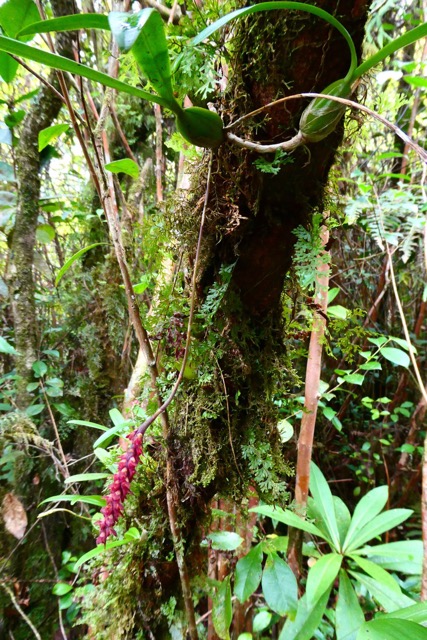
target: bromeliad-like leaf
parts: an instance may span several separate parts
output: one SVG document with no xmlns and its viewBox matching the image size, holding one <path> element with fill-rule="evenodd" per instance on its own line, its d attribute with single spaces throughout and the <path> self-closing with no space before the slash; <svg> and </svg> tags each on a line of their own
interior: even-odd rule
<svg viewBox="0 0 427 640">
<path fill-rule="evenodd" d="M 331 553 L 323 556 L 311 567 L 308 573 L 306 589 L 307 601 L 309 605 L 313 606 L 325 592 L 329 590 L 338 574 L 342 564 L 343 556 L 336 553 Z"/>
<path fill-rule="evenodd" d="M 299 600 L 297 614 L 294 620 L 288 618 L 279 636 L 279 640 L 312 640 L 313 636 L 321 621 L 327 605 L 330 593 L 329 588 L 313 606 L 308 604 L 306 594 Z"/>
<path fill-rule="evenodd" d="M 409 509 L 393 509 L 382 513 L 369 522 L 360 530 L 354 535 L 351 541 L 347 546 L 345 550 L 346 553 L 350 553 L 363 545 L 370 540 L 397 526 L 409 518 L 413 511 Z"/>
<path fill-rule="evenodd" d="M 358 532 L 361 529 L 381 512 L 387 502 L 388 496 L 388 486 L 381 486 L 369 491 L 358 503 L 354 511 L 345 541 L 343 545 L 343 550 L 346 551 L 347 546 L 351 543 L 354 537 Z"/>
<path fill-rule="evenodd" d="M 68 31 L 87 29 L 96 29 L 109 30 L 110 28 L 107 16 L 101 14 L 79 13 L 81 14 L 70 15 L 42 21 L 35 21 L 22 28 L 16 35 L 20 37 L 31 35 L 31 36 L 42 33 Z M 37 17 L 39 15 L 37 11 Z"/>
<path fill-rule="evenodd" d="M 333 497 L 328 484 L 322 473 L 316 464 L 312 462 L 310 476 L 310 491 L 315 503 L 316 508 L 319 512 L 335 549 L 340 551 L 340 536 L 335 511 L 335 507 Z"/>
<path fill-rule="evenodd" d="M 328 540 L 320 529 L 310 522 L 304 520 L 291 511 L 289 510 L 284 510 L 279 507 L 273 507 L 265 505 L 261 505 L 250 509 L 250 510 L 278 521 L 290 526 L 304 531 L 320 538 Z"/>
<path fill-rule="evenodd" d="M 337 640 L 355 640 L 359 629 L 364 622 L 364 615 L 357 596 L 355 592 L 352 584 L 346 572 L 341 569 L 340 574 L 338 598 L 336 609 L 336 616 L 335 620 Z"/>
<path fill-rule="evenodd" d="M 262 588 L 264 596 L 269 607 L 275 612 L 282 616 L 287 615 L 294 617 L 297 610 L 298 598 L 298 586 L 294 575 L 288 564 L 275 553 L 268 554 L 268 556 L 262 576 Z"/>
<path fill-rule="evenodd" d="M 262 546 L 258 544 L 245 556 L 238 560 L 236 567 L 234 593 L 240 602 L 245 602 L 257 588 L 261 580 L 262 570 L 262 561 L 263 557 Z"/>
</svg>

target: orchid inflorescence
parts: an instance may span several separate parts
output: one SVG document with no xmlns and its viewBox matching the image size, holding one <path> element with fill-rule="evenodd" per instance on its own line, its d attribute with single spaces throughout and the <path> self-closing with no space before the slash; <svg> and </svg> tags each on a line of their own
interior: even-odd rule
<svg viewBox="0 0 427 640">
<path fill-rule="evenodd" d="M 99 522 L 100 532 L 96 540 L 97 544 L 105 544 L 107 539 L 111 535 L 117 536 L 114 526 L 123 512 L 124 502 L 127 496 L 130 492 L 130 485 L 135 474 L 137 465 L 142 453 L 143 434 L 137 429 L 127 436 L 131 443 L 128 449 L 120 458 L 118 465 L 118 471 L 114 474 L 112 483 L 110 484 L 106 498 L 107 504 L 101 510 L 103 517 Z"/>
</svg>

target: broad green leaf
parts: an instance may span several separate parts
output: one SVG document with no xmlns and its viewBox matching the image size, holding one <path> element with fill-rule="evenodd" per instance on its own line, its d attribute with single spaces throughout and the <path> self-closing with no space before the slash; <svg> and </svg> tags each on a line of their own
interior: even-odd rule
<svg viewBox="0 0 427 640">
<path fill-rule="evenodd" d="M 0 76 L 4 82 L 9 83 L 13 81 L 16 75 L 19 65 L 19 63 L 9 55 L 1 51 L 0 54 Z M 6 140 L 1 140 L 1 142 L 6 142 Z"/>
<path fill-rule="evenodd" d="M 263 557 L 262 546 L 258 544 L 245 556 L 239 559 L 236 565 L 234 593 L 241 603 L 245 602 L 254 592 L 258 587 L 261 580 L 262 572 L 262 561 Z"/>
<path fill-rule="evenodd" d="M 422 570 L 423 552 L 423 544 L 421 540 L 403 540 L 385 544 L 372 546 L 367 546 L 357 550 L 357 554 L 365 555 L 384 568 L 389 570 L 401 572 L 411 575 L 421 575 Z"/>
<path fill-rule="evenodd" d="M 3 353 L 11 355 L 18 355 L 18 351 L 4 338 L 0 336 L 0 353 Z"/>
<path fill-rule="evenodd" d="M 108 17 L 112 33 L 121 50 L 131 51 L 153 88 L 162 98 L 168 102 L 168 106 L 174 111 L 180 108 L 175 99 L 172 86 L 170 65 L 168 48 L 162 18 L 157 10 L 150 8 L 146 8 L 135 14 L 112 11 Z"/>
<path fill-rule="evenodd" d="M 329 316 L 342 319 L 346 319 L 350 311 L 341 305 L 333 305 L 328 307 L 327 312 L 328 316 Z"/>
<path fill-rule="evenodd" d="M 289 510 L 284 510 L 279 507 L 273 507 L 265 505 L 252 508 L 249 510 L 271 518 L 272 520 L 276 520 L 289 526 L 297 528 L 319 537 L 325 540 L 325 536 L 320 529 L 311 523 L 304 520 L 291 511 Z"/>
<path fill-rule="evenodd" d="M 263 610 L 256 614 L 253 620 L 253 625 L 252 623 L 254 633 L 260 633 L 268 627 L 271 623 L 272 615 L 269 611 Z"/>
<path fill-rule="evenodd" d="M 47 365 L 42 361 L 37 360 L 39 361 L 34 362 L 32 366 L 32 368 L 36 377 L 41 377 L 45 375 L 47 373 L 48 369 Z"/>
<path fill-rule="evenodd" d="M 381 363 L 376 360 L 372 360 L 359 366 L 360 369 L 369 371 L 370 370 L 381 370 L 382 368 Z"/>
<path fill-rule="evenodd" d="M 102 507 L 106 505 L 106 501 L 104 497 L 96 495 L 92 495 L 88 496 L 72 494 L 73 495 L 62 494 L 60 495 L 52 496 L 45 499 L 40 503 L 40 505 L 51 502 L 55 502 L 66 501 L 74 504 L 77 502 L 81 502 L 97 506 Z"/>
<path fill-rule="evenodd" d="M 81 566 L 89 560 L 103 553 L 108 550 L 131 543 L 133 541 L 128 538 L 119 540 L 107 541 L 105 545 L 102 544 L 98 546 L 86 553 L 78 559 L 75 565 L 75 570 L 79 569 Z"/>
<path fill-rule="evenodd" d="M 382 513 L 375 517 L 353 536 L 351 541 L 346 548 L 346 554 L 360 547 L 370 540 L 397 526 L 409 518 L 413 511 L 409 509 L 393 509 Z"/>
<path fill-rule="evenodd" d="M 70 31 L 84 29 L 97 29 L 110 30 L 108 19 L 107 15 L 97 14 L 87 14 L 83 13 L 55 18 L 48 20 L 40 21 L 36 21 L 39 16 L 38 11 L 36 20 L 23 28 L 17 33 L 18 37 L 43 33 L 65 31 Z"/>
<path fill-rule="evenodd" d="M 383 336 L 380 336 L 376 338 L 368 338 L 368 341 L 374 344 L 375 346 L 380 347 L 389 341 L 388 338 L 387 338 Z"/>
<path fill-rule="evenodd" d="M 343 381 L 350 384 L 361 385 L 363 384 L 365 376 L 361 374 L 355 373 L 351 373 L 353 374 L 348 374 L 343 376 Z"/>
<path fill-rule="evenodd" d="M 73 586 L 70 584 L 61 582 L 56 584 L 55 584 L 52 590 L 52 593 L 57 596 L 62 596 L 68 593 L 73 590 Z"/>
<path fill-rule="evenodd" d="M 103 425 L 96 423 L 88 421 L 82 420 L 70 420 L 69 419 L 68 424 L 72 424 L 90 427 L 104 431 L 104 432 L 108 430 L 108 428 Z"/>
<path fill-rule="evenodd" d="M 352 542 L 353 538 L 358 532 L 361 529 L 382 511 L 387 502 L 388 496 L 388 486 L 380 486 L 368 492 L 358 503 L 355 508 L 354 512 L 345 541 L 343 545 L 343 550 L 346 551 L 347 546 Z"/>
<path fill-rule="evenodd" d="M 427 624 L 427 602 L 420 602 L 412 606 L 401 609 L 396 610 L 390 613 L 384 614 L 381 615 L 381 618 L 397 618 L 405 620 L 409 620 L 415 622 L 419 624 Z"/>
<path fill-rule="evenodd" d="M 229 630 L 232 619 L 232 606 L 230 580 L 230 576 L 227 576 L 221 583 L 216 592 L 213 598 L 212 613 L 212 619 L 215 630 L 219 637 L 223 640 L 230 640 Z"/>
<path fill-rule="evenodd" d="M 297 609 L 298 599 L 298 588 L 295 576 L 287 563 L 276 554 L 273 553 L 268 555 L 262 576 L 262 588 L 264 596 L 269 607 L 275 612 L 283 616 L 288 614 L 295 615 Z"/>
<path fill-rule="evenodd" d="M 39 152 L 43 150 L 46 146 L 56 141 L 56 140 L 60 135 L 68 130 L 70 125 L 65 123 L 63 124 L 59 124 L 53 125 L 44 129 L 39 132 L 38 137 L 38 148 Z"/>
<path fill-rule="evenodd" d="M 104 165 L 104 169 L 113 173 L 124 173 L 134 178 L 137 178 L 139 174 L 139 168 L 136 162 L 131 159 L 127 158 L 111 162 Z"/>
<path fill-rule="evenodd" d="M 12 129 L 16 126 L 22 122 L 26 114 L 26 110 L 20 109 L 22 110 L 15 110 L 9 113 L 4 119 L 5 124 L 10 128 Z"/>
<path fill-rule="evenodd" d="M 364 622 L 364 615 L 357 596 L 355 592 L 352 584 L 345 571 L 341 569 L 340 574 L 338 598 L 336 606 L 336 616 L 335 620 L 337 640 L 355 640 L 359 629 Z"/>
<path fill-rule="evenodd" d="M 234 532 L 223 531 L 219 531 L 208 534 L 207 537 L 212 543 L 212 548 L 216 550 L 229 551 L 233 551 L 237 549 L 244 541 L 241 536 Z"/>
<path fill-rule="evenodd" d="M 329 289 L 327 299 L 328 305 L 331 304 L 336 297 L 340 292 L 340 288 L 339 287 L 335 287 L 331 289 Z"/>
<path fill-rule="evenodd" d="M 306 588 L 307 601 L 309 605 L 313 606 L 326 591 L 330 590 L 331 586 L 338 574 L 342 564 L 343 556 L 336 553 L 331 553 L 323 556 L 311 567 L 308 573 Z"/>
<path fill-rule="evenodd" d="M 402 593 L 398 593 L 387 586 L 364 574 L 358 572 L 350 571 L 349 573 L 360 583 L 368 589 L 372 596 L 385 610 L 390 612 L 410 606 L 414 604 L 413 600 Z"/>
<path fill-rule="evenodd" d="M 54 239 L 55 235 L 55 229 L 51 226 L 47 224 L 42 224 L 44 225 L 39 225 L 36 229 L 36 237 L 37 241 L 43 244 L 48 244 Z"/>
<path fill-rule="evenodd" d="M 59 271 L 56 277 L 55 282 L 55 286 L 57 286 L 62 278 L 72 265 L 75 262 L 83 255 L 88 251 L 93 248 L 97 246 L 105 245 L 107 243 L 101 243 L 97 242 L 81 249 L 71 256 L 64 264 Z"/>
<path fill-rule="evenodd" d="M 33 0 L 8 0 L 0 5 L 0 25 L 5 33 L 10 37 L 15 38 L 20 30 L 27 25 L 40 19 L 38 10 Z"/>
<path fill-rule="evenodd" d="M 78 474 L 65 478 L 64 484 L 69 484 L 77 482 L 92 481 L 100 479 L 103 479 L 111 477 L 111 474 L 101 472 L 97 473 L 86 473 Z"/>
<path fill-rule="evenodd" d="M 373 578 L 378 582 L 383 584 L 389 588 L 397 593 L 401 593 L 401 589 L 395 579 L 386 571 L 381 567 L 374 562 L 368 560 L 357 555 L 351 555 L 352 560 L 366 573 Z"/>
<path fill-rule="evenodd" d="M 382 356 L 394 364 L 402 366 L 406 368 L 410 367 L 410 358 L 407 353 L 399 349 L 392 347 L 383 347 L 380 352 Z"/>
<path fill-rule="evenodd" d="M 380 617 L 368 622 L 364 623 L 357 636 L 357 640 L 427 640 L 427 629 L 424 627 L 411 621 L 395 619 L 389 619 Z"/>
<path fill-rule="evenodd" d="M 104 73 L 98 71 L 69 59 L 25 44 L 16 40 L 4 36 L 0 36 L 0 50 L 18 56 L 34 61 L 52 68 L 68 72 L 88 79 L 101 84 L 123 92 L 161 105 L 165 107 L 169 107 L 169 102 L 163 98 L 142 90 L 120 81 Z"/>
<path fill-rule="evenodd" d="M 45 405 L 43 404 L 33 404 L 25 409 L 25 412 L 27 416 L 32 417 L 39 414 L 45 409 Z"/>
<path fill-rule="evenodd" d="M 340 550 L 340 539 L 336 517 L 333 498 L 328 483 L 320 470 L 313 461 L 310 466 L 310 491 L 316 506 L 321 516 L 333 545 L 336 550 Z"/>
<path fill-rule="evenodd" d="M 321 621 L 327 605 L 330 593 L 330 589 L 328 589 L 313 606 L 309 606 L 307 600 L 306 594 L 299 600 L 297 614 L 294 620 L 287 619 L 278 640 L 312 640 L 313 636 Z"/>
<path fill-rule="evenodd" d="M 408 352 L 411 351 L 416 354 L 417 350 L 413 344 L 408 342 L 406 339 L 398 338 L 390 335 L 390 339 Z"/>
</svg>

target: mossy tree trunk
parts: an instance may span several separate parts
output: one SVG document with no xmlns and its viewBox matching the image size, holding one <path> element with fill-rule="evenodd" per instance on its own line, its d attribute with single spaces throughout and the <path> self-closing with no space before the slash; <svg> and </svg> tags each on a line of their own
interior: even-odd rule
<svg viewBox="0 0 427 640">
<path fill-rule="evenodd" d="M 41 158 L 38 149 L 38 133 L 51 125 L 58 115 L 62 106 L 62 101 L 49 87 L 42 85 L 36 102 L 32 106 L 25 119 L 23 128 L 16 151 L 16 173 L 18 188 L 18 203 L 10 251 L 10 264 L 8 276 L 13 315 L 16 348 L 19 354 L 16 358 L 16 370 L 19 377 L 16 401 L 19 408 L 26 408 L 31 398 L 25 389 L 32 380 L 32 366 L 36 359 L 39 342 L 37 312 L 35 303 L 34 260 L 34 253 L 39 211 Z M 72 57 L 73 34 L 59 33 L 56 40 L 56 50 L 61 55 Z M 77 12 L 74 0 L 52 0 L 52 10 L 56 17 Z M 58 89 L 57 75 L 53 70 L 49 76 L 48 81 Z"/>
</svg>

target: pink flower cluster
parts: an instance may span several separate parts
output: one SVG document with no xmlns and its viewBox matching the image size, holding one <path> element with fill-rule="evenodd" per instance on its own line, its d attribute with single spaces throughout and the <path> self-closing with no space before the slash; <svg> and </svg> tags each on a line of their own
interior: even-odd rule
<svg viewBox="0 0 427 640">
<path fill-rule="evenodd" d="M 111 535 L 117 536 L 114 526 L 123 512 L 123 505 L 127 495 L 130 493 L 130 484 L 134 476 L 139 459 L 142 453 L 142 447 L 143 435 L 137 430 L 127 436 L 131 443 L 128 449 L 121 457 L 119 461 L 117 473 L 114 474 L 112 482 L 109 487 L 109 492 L 106 497 L 107 505 L 100 510 L 103 515 L 103 519 L 99 521 L 100 532 L 96 540 L 97 544 L 105 544 L 107 539 Z"/>
</svg>

